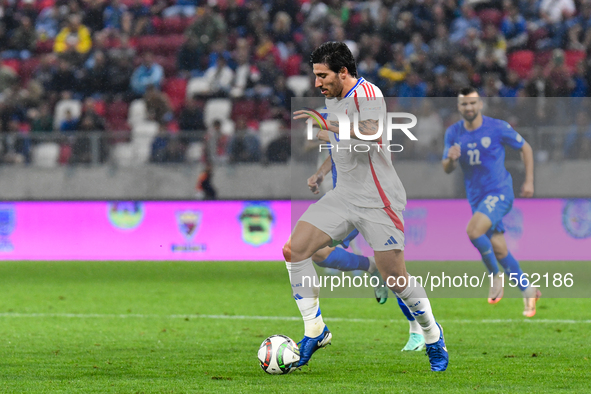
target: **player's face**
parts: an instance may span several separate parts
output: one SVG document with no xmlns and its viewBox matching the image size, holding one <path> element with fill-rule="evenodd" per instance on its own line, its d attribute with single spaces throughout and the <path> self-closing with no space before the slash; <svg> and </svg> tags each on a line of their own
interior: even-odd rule
<svg viewBox="0 0 591 394">
<path fill-rule="evenodd" d="M 461 95 L 458 98 L 458 109 L 461 115 L 466 121 L 471 122 L 479 116 L 482 109 L 482 101 L 477 93 L 472 93 L 465 96 Z"/>
<path fill-rule="evenodd" d="M 343 84 L 338 74 L 328 68 L 327 64 L 313 64 L 313 72 L 316 77 L 315 80 L 315 87 L 320 89 L 322 94 L 327 98 L 340 97 L 343 90 Z"/>
</svg>

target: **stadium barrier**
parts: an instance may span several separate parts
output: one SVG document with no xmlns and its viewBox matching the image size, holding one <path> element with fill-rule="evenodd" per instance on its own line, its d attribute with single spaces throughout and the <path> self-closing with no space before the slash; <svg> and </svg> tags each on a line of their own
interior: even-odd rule
<svg viewBox="0 0 591 394">
<path fill-rule="evenodd" d="M 218 202 L 196 201 L 54 201 L 50 202 L 4 202 L 0 204 L 0 258 L 4 260 L 120 260 L 261 261 L 282 260 L 282 246 L 289 236 L 291 228 L 311 201 L 232 201 Z M 522 260 L 549 261 L 568 261 L 591 260 L 591 199 L 518 199 L 504 220 L 507 242 L 515 257 Z M 464 233 L 471 214 L 470 208 L 466 200 L 410 200 L 405 211 L 406 259 L 417 261 L 477 261 L 480 257 Z M 354 250 L 370 255 L 371 251 L 363 238 L 359 236 L 352 246 Z"/>
</svg>

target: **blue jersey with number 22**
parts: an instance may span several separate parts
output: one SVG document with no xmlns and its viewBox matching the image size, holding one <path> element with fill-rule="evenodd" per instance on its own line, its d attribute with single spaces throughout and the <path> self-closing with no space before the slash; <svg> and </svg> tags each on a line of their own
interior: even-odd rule
<svg viewBox="0 0 591 394">
<path fill-rule="evenodd" d="M 460 145 L 461 154 L 459 161 L 463 171 L 467 196 L 471 205 L 475 206 L 488 194 L 495 191 L 510 189 L 512 194 L 512 179 L 504 164 L 505 160 L 505 146 L 509 146 L 514 149 L 521 149 L 525 141 L 507 122 L 501 120 L 483 116 L 483 125 L 472 132 L 465 129 L 463 120 L 454 124 L 447 129 L 445 135 L 443 159 L 447 158 L 449 149 L 456 144 Z"/>
</svg>

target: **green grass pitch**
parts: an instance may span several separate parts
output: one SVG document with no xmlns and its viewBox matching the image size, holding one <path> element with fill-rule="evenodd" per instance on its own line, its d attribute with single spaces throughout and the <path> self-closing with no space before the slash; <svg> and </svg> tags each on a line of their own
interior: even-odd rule
<svg viewBox="0 0 591 394">
<path fill-rule="evenodd" d="M 589 392 L 591 307 L 590 299 L 541 299 L 536 317 L 527 322 L 521 317 L 522 299 L 506 298 L 496 305 L 488 305 L 485 298 L 455 299 L 431 299 L 435 314 L 444 327 L 450 358 L 450 367 L 445 373 L 431 373 L 425 353 L 406 354 L 399 351 L 406 342 L 408 326 L 393 299 L 380 306 L 372 299 L 321 299 L 322 312 L 334 336 L 332 345 L 315 353 L 309 367 L 286 376 L 269 376 L 260 369 L 256 354 L 262 340 L 272 334 L 286 334 L 298 342 L 303 333 L 303 325 L 291 295 L 284 263 L 110 262 L 1 262 L 0 270 L 0 392 L 5 393 L 270 393 L 450 392 L 455 393 Z"/>
</svg>

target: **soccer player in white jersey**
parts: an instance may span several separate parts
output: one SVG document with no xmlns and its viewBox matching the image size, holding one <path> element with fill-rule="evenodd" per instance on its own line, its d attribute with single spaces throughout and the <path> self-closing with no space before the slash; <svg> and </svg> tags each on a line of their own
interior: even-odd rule
<svg viewBox="0 0 591 394">
<path fill-rule="evenodd" d="M 402 212 L 406 204 L 406 194 L 401 182 L 394 169 L 389 152 L 376 146 L 380 138 L 375 138 L 369 151 L 361 152 L 351 148 L 358 144 L 372 141 L 363 141 L 354 134 L 355 125 L 350 123 L 347 128 L 352 136 L 350 140 L 340 138 L 339 125 L 332 114 L 327 125 L 331 143 L 334 147 L 333 157 L 339 178 L 336 188 L 330 191 L 320 200 L 309 207 L 299 220 L 283 250 L 292 288 L 292 292 L 303 318 L 305 327 L 304 338 L 299 342 L 300 354 L 299 366 L 307 364 L 315 351 L 331 342 L 332 334 L 324 323 L 319 306 L 319 283 L 311 257 L 318 250 L 346 237 L 356 227 L 373 249 L 377 267 L 389 286 L 410 310 L 422 328 L 432 371 L 444 371 L 448 365 L 448 355 L 441 327 L 436 321 L 425 291 L 420 282 L 407 275 L 404 257 L 404 229 Z M 351 122 L 358 113 L 358 131 L 364 136 L 375 136 L 378 130 L 380 115 L 385 119 L 386 111 L 382 93 L 376 86 L 358 77 L 355 60 L 345 43 L 329 42 L 320 46 L 312 53 L 310 61 L 315 75 L 315 85 L 324 94 L 328 111 L 345 113 Z M 294 119 L 306 120 L 315 116 L 313 110 L 301 110 L 294 113 Z"/>
</svg>

